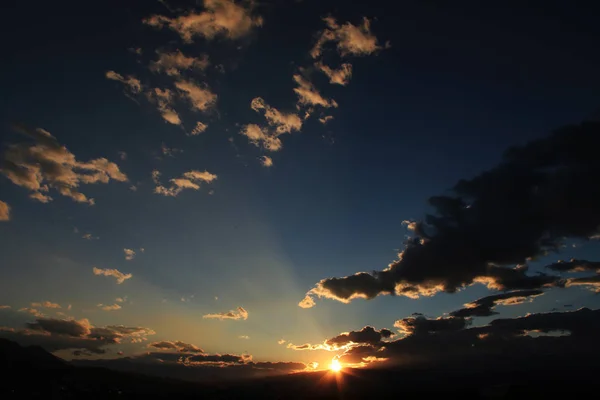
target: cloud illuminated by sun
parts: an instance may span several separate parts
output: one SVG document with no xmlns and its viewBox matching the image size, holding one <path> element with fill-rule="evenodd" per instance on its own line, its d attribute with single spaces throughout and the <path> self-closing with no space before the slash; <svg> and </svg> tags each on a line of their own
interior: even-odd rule
<svg viewBox="0 0 600 400">
<path fill-rule="evenodd" d="M 333 359 L 329 367 L 331 371 L 336 372 L 337 372 L 341 371 L 342 367 L 342 366 L 338 360 L 337 359 Z"/>
</svg>

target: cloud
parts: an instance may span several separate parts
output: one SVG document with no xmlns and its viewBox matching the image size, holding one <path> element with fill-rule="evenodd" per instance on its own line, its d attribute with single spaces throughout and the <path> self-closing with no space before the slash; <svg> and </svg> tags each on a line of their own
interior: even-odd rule
<svg viewBox="0 0 600 400">
<path fill-rule="evenodd" d="M 259 112 L 264 111 L 265 118 L 270 126 L 274 127 L 277 134 L 290 133 L 293 131 L 299 131 L 302 126 L 302 120 L 296 113 L 284 113 L 269 105 L 260 97 L 256 97 L 251 102 L 251 107 L 254 111 Z"/>
<path fill-rule="evenodd" d="M 118 310 L 122 308 L 119 304 L 107 305 L 101 304 L 101 303 L 97 305 L 97 306 L 104 311 L 113 311 Z"/>
<path fill-rule="evenodd" d="M 334 119 L 334 117 L 332 116 L 326 116 L 319 118 L 319 122 L 321 122 L 323 124 L 327 124 L 327 122 Z"/>
<path fill-rule="evenodd" d="M 187 43 L 192 43 L 195 36 L 203 37 L 210 40 L 220 36 L 230 39 L 237 39 L 247 35 L 251 32 L 253 28 L 262 25 L 262 18 L 252 14 L 252 3 L 248 3 L 247 7 L 232 0 L 204 0 L 204 6 L 207 11 L 199 12 L 192 12 L 172 18 L 160 15 L 155 15 L 144 20 L 144 23 L 154 27 L 162 28 L 167 27 L 175 32 Z"/>
<path fill-rule="evenodd" d="M 205 111 L 214 106 L 217 100 L 217 95 L 211 92 L 207 86 L 202 87 L 192 81 L 182 80 L 175 82 L 175 87 L 181 91 L 183 95 L 190 103 L 193 109 L 200 111 Z"/>
<path fill-rule="evenodd" d="M 101 269 L 94 267 L 93 266 L 93 271 L 94 275 L 113 276 L 116 280 L 117 284 L 121 284 L 126 280 L 132 278 L 132 274 L 131 273 L 125 274 L 121 272 L 116 269 Z"/>
<path fill-rule="evenodd" d="M 532 290 L 523 290 L 497 294 L 484 297 L 470 303 L 464 304 L 465 308 L 454 311 L 450 313 L 451 316 L 463 318 L 479 316 L 480 317 L 487 317 L 498 313 L 494 311 L 495 305 L 512 305 L 521 304 L 529 299 L 532 300 L 545 292 L 536 288 Z"/>
<path fill-rule="evenodd" d="M 267 168 L 273 166 L 273 162 L 271 157 L 267 156 L 263 156 L 259 159 L 261 159 L 261 162 L 262 166 L 267 167 Z"/>
<path fill-rule="evenodd" d="M 344 86 L 348 84 L 350 79 L 352 75 L 352 65 L 348 63 L 341 64 L 339 69 L 333 69 L 326 65 L 321 62 L 316 62 L 315 67 L 324 73 L 330 80 L 330 84 L 336 84 Z"/>
<path fill-rule="evenodd" d="M 242 307 L 238 307 L 236 310 L 232 310 L 228 312 L 209 314 L 204 315 L 203 318 L 208 319 L 216 319 L 223 320 L 227 319 L 238 320 L 247 320 L 249 315 L 247 311 Z"/>
<path fill-rule="evenodd" d="M 6 221 L 10 220 L 10 207 L 6 202 L 2 201 L 0 201 L 0 221 Z"/>
<path fill-rule="evenodd" d="M 217 179 L 217 175 L 205 171 L 201 172 L 202 171 L 193 170 L 186 172 L 179 178 L 170 179 L 171 187 L 164 187 L 160 182 L 160 172 L 155 169 L 152 173 L 153 180 L 155 183 L 154 193 L 160 194 L 166 196 L 176 197 L 182 190 L 187 189 L 197 190 L 200 189 L 200 183 L 210 183 Z"/>
<path fill-rule="evenodd" d="M 246 340 L 250 339 L 250 337 L 246 335 L 242 335 L 238 336 L 239 339 L 243 339 Z"/>
<path fill-rule="evenodd" d="M 129 261 L 134 259 L 136 255 L 136 252 L 132 249 L 124 248 L 123 250 L 124 252 L 125 260 Z"/>
<path fill-rule="evenodd" d="M 44 317 L 45 315 L 36 309 L 34 308 L 29 308 L 25 307 L 18 310 L 20 312 L 24 312 L 28 313 L 37 317 Z"/>
<path fill-rule="evenodd" d="M 41 308 L 41 307 L 46 308 L 56 309 L 60 309 L 62 307 L 57 303 L 53 303 L 49 301 L 45 301 L 43 302 L 35 302 L 31 303 L 31 306 Z"/>
<path fill-rule="evenodd" d="M 0 336 L 7 338 L 25 346 L 38 345 L 51 352 L 61 350 L 84 350 L 96 354 L 106 353 L 105 346 L 128 342 L 134 343 L 145 340 L 147 336 L 155 334 L 153 330 L 142 327 L 111 326 L 95 327 L 86 319 L 77 320 L 73 319 L 37 318 L 35 322 L 25 324 L 25 329 L 0 328 Z"/>
<path fill-rule="evenodd" d="M 139 94 L 142 90 L 142 85 L 139 79 L 138 80 L 135 76 L 129 75 L 126 77 L 124 77 L 120 74 L 114 71 L 110 70 L 105 73 L 105 77 L 110 80 L 114 80 L 122 83 L 127 88 L 129 92 L 133 94 Z"/>
<path fill-rule="evenodd" d="M 42 202 L 47 202 L 53 200 L 47 194 L 52 188 L 62 195 L 68 197 L 77 202 L 82 202 L 93 205 L 95 201 L 79 191 L 80 184 L 108 183 L 111 179 L 122 182 L 128 181 L 127 176 L 119 169 L 118 165 L 103 158 L 92 159 L 86 162 L 78 161 L 75 156 L 65 146 L 61 145 L 53 135 L 41 128 L 31 129 L 19 125 L 14 127 L 18 132 L 32 139 L 33 143 L 20 143 L 9 146 L 0 165 L 0 172 L 6 176 L 11 182 L 30 191 L 30 197 Z"/>
<path fill-rule="evenodd" d="M 88 240 L 98 239 L 100 238 L 96 236 L 96 237 L 91 234 L 91 233 L 87 233 L 83 235 L 82 234 L 82 238 Z"/>
<path fill-rule="evenodd" d="M 181 125 L 182 123 L 181 119 L 178 113 L 174 110 L 173 105 L 175 94 L 169 89 L 152 88 L 145 92 L 146 97 L 150 103 L 155 104 L 162 118 L 167 122 L 174 125 Z"/>
<path fill-rule="evenodd" d="M 299 307 L 304 308 L 312 308 L 316 304 L 314 300 L 311 296 L 307 295 L 308 296 L 305 296 L 303 300 L 302 300 L 298 303 Z"/>
<path fill-rule="evenodd" d="M 452 316 L 447 318 L 441 317 L 435 319 L 431 319 L 420 316 L 415 317 L 409 317 L 395 321 L 394 326 L 398 328 L 400 332 L 406 335 L 435 333 L 449 331 L 455 331 L 463 329 L 468 325 L 468 321 L 462 318 Z"/>
<path fill-rule="evenodd" d="M 408 239 L 398 258 L 384 270 L 371 273 L 361 272 L 347 277 L 322 279 L 307 295 L 330 298 L 345 302 L 358 298 L 370 299 L 382 294 L 395 294 L 413 297 L 432 295 L 441 291 L 452 293 L 459 289 L 477 282 L 499 290 L 534 289 L 565 285 L 564 280 L 559 277 L 545 274 L 529 275 L 525 266 L 528 260 L 560 249 L 561 242 L 567 238 L 584 239 L 597 232 L 600 221 L 600 192 L 594 189 L 598 170 L 596 156 L 592 151 L 600 126 L 600 122 L 586 122 L 558 129 L 549 136 L 506 151 L 502 161 L 498 166 L 471 179 L 459 181 L 453 188 L 451 194 L 431 197 L 428 202 L 437 211 L 416 224 L 413 238 Z"/>
<path fill-rule="evenodd" d="M 327 26 L 320 34 L 314 47 L 311 49 L 310 54 L 315 59 L 321 56 L 323 51 L 323 46 L 329 42 L 335 42 L 338 52 L 343 56 L 351 55 L 356 56 L 362 56 L 369 55 L 381 49 L 377 37 L 370 32 L 370 20 L 364 17 L 361 25 L 356 26 L 348 22 L 340 26 L 333 17 L 327 17 L 323 19 Z"/>
<path fill-rule="evenodd" d="M 0 305 L 0 309 L 11 309 L 11 306 L 7 305 Z"/>
<path fill-rule="evenodd" d="M 155 342 L 148 344 L 148 348 L 154 348 L 162 350 L 175 350 L 179 352 L 192 353 L 203 353 L 205 351 L 195 345 L 186 343 L 179 341 L 158 341 L 160 342 Z"/>
<path fill-rule="evenodd" d="M 122 160 L 126 160 L 127 158 L 127 153 L 123 151 L 119 151 L 118 154 L 120 159 Z"/>
<path fill-rule="evenodd" d="M 580 286 L 587 286 L 591 290 L 597 293 L 600 293 L 600 275 L 596 275 L 589 277 L 571 278 L 567 280 L 566 285 L 567 287 Z"/>
<path fill-rule="evenodd" d="M 296 74 L 292 76 L 298 86 L 292 90 L 298 95 L 298 104 L 304 106 L 320 106 L 326 108 L 332 107 L 337 108 L 338 104 L 332 99 L 328 99 L 324 98 L 310 81 L 306 78 L 299 74 Z"/>
<path fill-rule="evenodd" d="M 196 124 L 196 125 L 192 131 L 191 131 L 190 135 L 195 136 L 205 132 L 208 127 L 208 125 L 198 121 Z"/>
<path fill-rule="evenodd" d="M 378 330 L 370 326 L 366 326 L 359 331 L 354 331 L 342 333 L 339 335 L 330 339 L 326 340 L 325 344 L 337 347 L 341 347 L 350 343 L 355 344 L 374 344 L 379 343 L 384 339 L 388 339 L 395 335 L 393 332 L 385 328 Z"/>
<path fill-rule="evenodd" d="M 195 70 L 204 71 L 210 64 L 207 55 L 203 55 L 201 58 L 197 58 L 186 56 L 179 50 L 172 52 L 165 52 L 157 50 L 158 59 L 150 63 L 150 70 L 157 72 L 163 72 L 169 76 L 178 77 L 180 76 L 182 71 L 191 70 Z"/>
<path fill-rule="evenodd" d="M 175 148 L 171 148 L 167 147 L 163 142 L 161 145 L 161 150 L 162 154 L 166 156 L 173 157 L 177 153 L 181 153 L 184 151 L 183 150 Z"/>
<path fill-rule="evenodd" d="M 271 151 L 277 151 L 281 149 L 282 145 L 281 140 L 277 136 L 270 132 L 266 128 L 262 128 L 255 124 L 248 124 L 243 126 L 239 133 L 247 137 L 249 141 L 257 146 L 261 146 L 265 149 Z"/>
<path fill-rule="evenodd" d="M 600 272 L 600 262 L 594 262 L 585 260 L 577 259 L 572 259 L 567 262 L 560 260 L 558 262 L 548 265 L 547 268 L 554 271 L 563 272 L 584 272 L 593 271 Z"/>
</svg>

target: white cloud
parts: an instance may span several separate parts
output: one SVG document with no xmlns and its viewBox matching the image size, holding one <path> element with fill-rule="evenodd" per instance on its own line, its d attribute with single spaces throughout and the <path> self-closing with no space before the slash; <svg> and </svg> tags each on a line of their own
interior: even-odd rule
<svg viewBox="0 0 600 400">
<path fill-rule="evenodd" d="M 352 55 L 357 56 L 362 56 L 372 54 L 381 48 L 376 37 L 370 31 L 370 20 L 364 17 L 361 25 L 356 26 L 348 22 L 340 26 L 333 17 L 326 17 L 324 20 L 328 28 L 322 31 L 315 45 L 310 53 L 313 58 L 317 58 L 322 55 L 323 47 L 327 42 L 335 42 L 338 50 L 342 56 Z"/>
<path fill-rule="evenodd" d="M 98 304 L 97 306 L 104 311 L 113 311 L 118 310 L 122 308 L 120 305 L 116 304 L 110 305 Z"/>
<path fill-rule="evenodd" d="M 294 81 L 298 84 L 298 87 L 294 88 L 294 92 L 299 96 L 298 104 L 306 106 L 320 106 L 325 108 L 336 107 L 339 105 L 332 99 L 325 99 L 308 79 L 299 74 L 295 74 L 293 77 Z"/>
<path fill-rule="evenodd" d="M 352 75 L 352 65 L 348 63 L 342 63 L 339 69 L 333 69 L 326 65 L 321 62 L 316 62 L 315 67 L 321 71 L 330 78 L 330 84 L 338 84 L 344 86 L 348 84 L 350 79 Z"/>
<path fill-rule="evenodd" d="M 129 261 L 134 259 L 136 255 L 136 253 L 133 249 L 123 248 L 125 259 Z"/>
<path fill-rule="evenodd" d="M 81 184 L 108 183 L 111 179 L 123 182 L 128 180 L 126 175 L 120 171 L 118 165 L 104 158 L 93 159 L 86 162 L 78 161 L 73 153 L 59 143 L 55 137 L 43 129 L 39 128 L 32 130 L 18 125 L 16 128 L 20 133 L 33 139 L 33 143 L 21 143 L 9 146 L 5 153 L 0 172 L 15 184 L 31 191 L 30 197 L 42 202 L 47 202 L 53 199 L 46 194 L 52 188 L 62 195 L 68 197 L 77 202 L 87 203 L 93 205 L 94 201 L 78 190 Z"/>
<path fill-rule="evenodd" d="M 125 77 L 118 73 L 111 70 L 106 72 L 105 77 L 108 79 L 118 81 L 124 84 L 129 91 L 134 94 L 139 94 L 142 90 L 142 85 L 139 79 L 138 80 L 135 76 L 129 75 Z"/>
<path fill-rule="evenodd" d="M 0 221 L 6 221 L 10 220 L 10 207 L 6 202 L 2 201 L 0 201 Z"/>
<path fill-rule="evenodd" d="M 297 114 L 291 113 L 284 113 L 269 105 L 260 97 L 256 97 L 251 102 L 251 108 L 257 112 L 264 110 L 264 116 L 268 123 L 275 128 L 277 134 L 288 133 L 301 130 L 302 124 L 302 119 Z"/>
<path fill-rule="evenodd" d="M 157 72 L 163 72 L 170 76 L 180 76 L 182 71 L 189 70 L 197 70 L 204 71 L 210 64 L 207 55 L 203 55 L 201 58 L 197 58 L 186 56 L 179 50 L 172 52 L 164 52 L 157 50 L 158 59 L 150 64 L 150 70 Z"/>
<path fill-rule="evenodd" d="M 94 267 L 93 266 L 93 271 L 94 275 L 96 275 L 111 276 L 115 278 L 117 284 L 121 284 L 126 280 L 132 278 L 132 274 L 131 273 L 125 274 L 116 269 L 101 269 Z"/>
<path fill-rule="evenodd" d="M 239 319 L 247 320 L 249 315 L 247 311 L 242 307 L 238 307 L 236 310 L 232 310 L 228 312 L 217 313 L 209 314 L 204 315 L 203 318 L 208 319 L 213 319 L 226 320 L 224 319 L 241 320 Z"/>
<path fill-rule="evenodd" d="M 212 181 L 217 179 L 217 175 L 211 173 L 207 171 L 201 171 L 193 170 L 186 172 L 179 178 L 170 179 L 171 186 L 167 187 L 163 186 L 160 181 L 160 172 L 155 169 L 152 173 L 152 178 L 156 186 L 155 185 L 154 193 L 160 194 L 166 196 L 176 197 L 183 189 L 189 189 L 198 190 L 200 187 L 200 183 L 211 183 Z"/>
<path fill-rule="evenodd" d="M 196 125 L 192 131 L 191 131 L 190 135 L 194 136 L 204 132 L 208 127 L 208 125 L 202 122 L 198 121 L 196 124 Z"/>
<path fill-rule="evenodd" d="M 214 106 L 217 100 L 217 95 L 211 92 L 208 87 L 202 87 L 191 81 L 186 81 L 182 80 L 175 82 L 175 85 L 188 100 L 191 104 L 192 108 L 201 111 L 205 111 Z"/>
<path fill-rule="evenodd" d="M 209 39 L 213 39 L 217 36 L 222 36 L 232 39 L 236 39 L 248 35 L 254 27 L 262 25 L 262 17 L 252 15 L 251 2 L 246 3 L 248 7 L 236 3 L 232 0 L 204 0 L 204 6 L 207 11 L 199 12 L 190 12 L 186 14 L 172 18 L 160 15 L 155 15 L 144 20 L 144 23 L 156 27 L 167 27 L 178 33 L 185 42 L 191 43 L 194 37 L 199 36 Z"/>
<path fill-rule="evenodd" d="M 262 156 L 261 158 L 261 162 L 262 166 L 267 167 L 267 168 L 273 166 L 273 162 L 271 157 L 266 156 Z"/>
</svg>

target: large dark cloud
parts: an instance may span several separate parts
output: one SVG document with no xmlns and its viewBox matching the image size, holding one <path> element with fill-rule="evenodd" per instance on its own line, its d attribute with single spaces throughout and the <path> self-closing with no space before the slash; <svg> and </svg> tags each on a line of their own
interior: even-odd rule
<svg viewBox="0 0 600 400">
<path fill-rule="evenodd" d="M 351 347 L 340 357 L 340 361 L 350 363 L 367 363 L 375 361 L 389 365 L 415 362 L 436 363 L 474 359 L 491 361 L 495 357 L 508 357 L 511 361 L 525 360 L 529 357 L 554 355 L 559 356 L 584 355 L 588 352 L 600 353 L 600 345 L 597 340 L 600 329 L 600 311 L 584 308 L 576 311 L 533 314 L 518 318 L 493 320 L 489 325 L 462 329 L 450 329 L 434 332 L 416 332 L 394 341 Z M 529 335 L 533 332 L 542 333 L 542 336 L 533 337 Z"/>
<path fill-rule="evenodd" d="M 326 340 L 326 344 L 331 346 L 340 347 L 349 343 L 372 344 L 381 342 L 383 339 L 387 339 L 395 335 L 394 332 L 384 328 L 380 330 L 377 330 L 370 326 L 366 326 L 359 331 L 352 331 L 344 333 L 330 339 Z"/>
<path fill-rule="evenodd" d="M 584 260 L 576 259 L 572 259 L 567 262 L 562 260 L 547 266 L 551 270 L 562 272 L 573 272 L 596 271 L 600 271 L 600 262 L 595 262 Z"/>
<path fill-rule="evenodd" d="M 557 130 L 548 137 L 506 151 L 502 162 L 496 167 L 473 178 L 459 181 L 452 189 L 452 194 L 432 197 L 428 201 L 435 211 L 414 225 L 415 238 L 408 240 L 397 261 L 384 270 L 371 273 L 362 272 L 348 277 L 323 279 L 307 295 L 331 298 L 346 302 L 358 297 L 370 299 L 380 294 L 398 294 L 415 297 L 443 291 L 451 293 L 464 286 L 478 281 L 502 290 L 529 289 L 559 285 L 563 282 L 557 277 L 546 275 L 527 275 L 524 269 L 508 267 L 524 264 L 534 257 L 557 251 L 565 237 L 586 239 L 596 233 L 600 223 L 600 158 L 596 155 L 597 139 L 600 134 L 600 122 L 586 122 Z"/>
<path fill-rule="evenodd" d="M 450 313 L 451 316 L 463 318 L 472 317 L 484 317 L 493 315 L 498 313 L 494 311 L 495 306 L 499 304 L 504 305 L 510 305 L 521 304 L 529 298 L 532 298 L 543 294 L 544 292 L 538 289 L 531 290 L 523 290 L 497 294 L 484 297 L 470 303 L 465 304 L 464 308 L 454 311 Z"/>
</svg>

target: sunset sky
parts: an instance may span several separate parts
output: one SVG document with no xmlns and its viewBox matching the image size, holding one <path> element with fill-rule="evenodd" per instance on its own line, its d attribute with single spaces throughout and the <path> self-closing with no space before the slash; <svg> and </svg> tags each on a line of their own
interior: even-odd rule
<svg viewBox="0 0 600 400">
<path fill-rule="evenodd" d="M 559 260 L 598 260 L 599 205 L 572 198 L 599 199 L 598 191 L 573 185 L 572 197 L 549 203 L 560 218 L 541 212 L 534 221 L 511 191 L 525 188 L 533 196 L 552 187 L 521 182 L 524 160 L 535 158 L 537 145 L 548 152 L 588 143 L 589 134 L 581 133 L 582 142 L 541 142 L 557 128 L 599 116 L 600 90 L 597 20 L 573 7 L 548 8 L 542 17 L 534 8 L 459 7 L 443 2 L 391 2 L 291 1 L 237 2 L 230 0 L 178 1 L 108 1 L 83 6 L 78 2 L 16 2 L 4 26 L 6 41 L 0 72 L 0 335 L 28 344 L 40 344 L 66 358 L 112 358 L 175 353 L 222 363 L 266 362 L 328 365 L 332 359 L 369 340 L 326 340 L 370 326 L 378 340 L 399 340 L 422 320 L 465 321 L 456 311 L 485 296 L 522 291 L 487 303 L 496 314 L 466 315 L 474 328 L 499 318 L 514 319 L 532 313 L 567 312 L 600 306 L 595 263 L 545 269 Z M 507 148 L 538 140 L 532 146 L 503 159 L 519 171 L 505 179 L 499 171 L 496 183 L 457 185 L 499 165 Z M 429 202 L 432 196 L 463 196 L 474 220 L 465 231 L 448 197 Z M 427 214 L 438 215 L 442 222 L 421 226 Z M 477 251 L 459 239 L 477 237 Z M 599 170 L 596 160 L 581 181 Z M 506 268 L 516 277 L 502 281 Z M 289 371 L 305 368 L 300 364 L 290 364 Z M 556 166 L 552 158 L 540 168 Z"/>
</svg>

